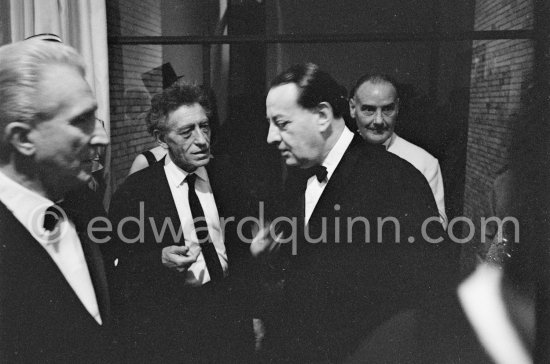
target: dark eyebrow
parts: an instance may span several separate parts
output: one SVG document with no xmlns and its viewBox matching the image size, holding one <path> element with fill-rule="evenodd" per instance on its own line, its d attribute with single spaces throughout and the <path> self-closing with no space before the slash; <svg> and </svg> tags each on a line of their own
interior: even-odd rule
<svg viewBox="0 0 550 364">
<path fill-rule="evenodd" d="M 76 116 L 70 120 L 70 123 L 74 124 L 78 124 L 78 123 L 87 121 L 91 119 L 96 119 L 95 114 L 96 109 L 94 107 L 94 109 L 86 111 L 81 114 Z"/>
<path fill-rule="evenodd" d="M 180 133 L 182 132 L 186 132 L 194 129 L 196 125 L 197 125 L 201 126 L 205 124 L 209 124 L 210 122 L 208 118 L 206 118 L 202 120 L 190 125 L 188 125 L 184 127 L 176 129 L 176 132 Z"/>
<path fill-rule="evenodd" d="M 193 125 L 189 125 L 181 128 L 176 129 L 176 130 L 178 133 L 181 132 L 186 132 L 191 130 L 194 129 L 195 125 L 196 124 L 191 124 Z"/>
<path fill-rule="evenodd" d="M 276 115 L 270 119 L 273 120 L 274 123 L 276 123 L 283 119 L 289 119 L 285 116 L 281 115 Z M 268 119 L 269 121 L 269 118 Z"/>
<path fill-rule="evenodd" d="M 371 108 L 375 109 L 379 107 L 382 108 L 392 107 L 396 105 L 396 104 L 397 103 L 393 102 L 385 105 L 378 106 L 367 104 L 363 104 L 362 103 L 361 108 Z"/>
</svg>

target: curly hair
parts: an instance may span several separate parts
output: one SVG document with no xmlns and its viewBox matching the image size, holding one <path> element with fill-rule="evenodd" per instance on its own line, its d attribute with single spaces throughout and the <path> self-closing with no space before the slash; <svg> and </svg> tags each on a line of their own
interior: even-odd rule
<svg viewBox="0 0 550 364">
<path fill-rule="evenodd" d="M 146 121 L 148 130 L 151 134 L 156 130 L 164 133 L 167 129 L 167 121 L 169 114 L 176 110 L 180 107 L 186 105 L 191 105 L 197 103 L 203 107 L 209 120 L 212 116 L 213 112 L 213 104 L 208 90 L 204 87 L 199 85 L 182 82 L 178 82 L 167 88 L 162 92 L 154 96 L 151 101 L 151 107 L 146 117 Z"/>
</svg>

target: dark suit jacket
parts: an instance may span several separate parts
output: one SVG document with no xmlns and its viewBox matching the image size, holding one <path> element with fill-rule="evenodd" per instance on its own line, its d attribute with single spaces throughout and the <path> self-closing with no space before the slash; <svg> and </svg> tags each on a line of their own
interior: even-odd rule
<svg viewBox="0 0 550 364">
<path fill-rule="evenodd" d="M 457 296 L 453 295 L 439 301 L 436 306 L 425 309 L 411 309 L 400 312 L 378 327 L 356 352 L 345 361 L 346 364 L 375 364 L 396 363 L 419 364 L 489 364 L 493 363 L 478 339 L 460 304 Z"/>
<path fill-rule="evenodd" d="M 230 336 L 232 340 L 238 336 L 241 343 L 235 341 L 235 345 L 252 345 L 251 330 L 251 317 L 247 312 L 248 290 L 242 279 L 248 257 L 248 245 L 241 243 L 236 234 L 236 222 L 227 223 L 225 231 L 225 243 L 229 264 L 229 276 L 215 288 L 193 288 L 185 285 L 184 275 L 170 270 L 162 265 L 161 252 L 164 247 L 184 243 L 184 236 L 176 242 L 168 228 L 163 235 L 159 233 L 164 222 L 169 218 L 177 232 L 181 227 L 177 211 L 164 170 L 164 159 L 130 176 L 114 195 L 109 212 L 115 231 L 125 218 L 131 217 L 143 220 L 142 242 L 126 243 L 117 234 L 106 247 L 112 279 L 113 308 L 118 318 L 120 337 L 124 347 L 126 358 L 135 358 L 141 361 L 176 360 L 201 360 L 196 357 L 186 357 L 192 349 L 192 343 L 200 331 L 215 321 L 228 322 L 224 331 L 212 334 L 212 341 Z M 232 170 L 227 159 L 218 156 L 206 166 L 220 218 L 234 217 L 236 221 L 249 210 L 246 193 L 236 170 Z M 140 232 L 139 225 L 133 221 L 121 225 L 121 233 L 128 238 L 139 237 Z M 204 348 L 204 352 L 217 350 L 214 345 L 210 348 Z M 156 227 L 156 235 L 161 236 L 161 240 L 156 239 L 152 221 Z M 113 262 L 117 259 L 119 263 L 115 268 Z M 233 352 L 246 350 L 233 348 Z"/>
<path fill-rule="evenodd" d="M 68 212 L 78 207 L 73 204 L 66 208 L 67 213 L 75 223 L 95 291 L 103 324 L 99 325 L 84 307 L 49 255 L 3 204 L 0 205 L 0 363 L 27 362 L 85 362 L 109 362 L 113 360 L 109 347 L 111 343 L 110 326 L 109 298 L 102 258 L 98 246 L 90 242 L 82 227 L 86 225 L 88 213 Z"/>
<path fill-rule="evenodd" d="M 356 137 L 348 148 L 320 198 L 308 223 L 308 231 L 311 238 L 325 237 L 320 243 L 307 243 L 302 235 L 297 239 L 297 255 L 289 255 L 290 244 L 284 247 L 289 257 L 286 268 L 283 311 L 278 314 L 279 322 L 272 323 L 275 351 L 286 354 L 276 360 L 291 362 L 338 362 L 354 351 L 362 338 L 366 337 L 372 329 L 403 308 L 414 307 L 432 299 L 448 287 L 453 288 L 458 260 L 445 243 L 427 244 L 421 234 L 422 223 L 428 218 L 438 216 L 436 204 L 425 178 L 410 164 L 381 148 L 369 146 Z M 304 201 L 299 172 L 290 174 L 285 194 L 287 215 L 303 216 L 299 205 Z M 387 223 L 382 230 L 377 228 L 378 218 L 395 217 L 400 225 L 400 242 L 397 243 L 392 223 Z M 435 217 L 427 226 L 428 236 L 435 238 L 446 235 Z M 360 222 L 350 227 L 348 218 L 366 217 L 370 225 L 370 241 L 366 238 L 364 225 Z M 415 241 L 410 243 L 409 237 Z"/>
</svg>

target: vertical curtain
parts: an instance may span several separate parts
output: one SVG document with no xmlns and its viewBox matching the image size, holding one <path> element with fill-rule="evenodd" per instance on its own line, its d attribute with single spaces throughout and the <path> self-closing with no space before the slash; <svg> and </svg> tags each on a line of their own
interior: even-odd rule
<svg viewBox="0 0 550 364">
<path fill-rule="evenodd" d="M 12 42 L 22 40 L 32 35 L 43 33 L 53 33 L 59 35 L 63 42 L 77 49 L 83 57 L 86 64 L 87 80 L 94 91 L 98 102 L 97 117 L 104 121 L 108 135 L 110 135 L 108 60 L 106 8 L 105 0 L 10 0 L 10 17 Z M 106 152 L 104 167 L 105 180 L 107 188 L 105 195 L 105 203 L 110 199 L 110 147 Z"/>
</svg>

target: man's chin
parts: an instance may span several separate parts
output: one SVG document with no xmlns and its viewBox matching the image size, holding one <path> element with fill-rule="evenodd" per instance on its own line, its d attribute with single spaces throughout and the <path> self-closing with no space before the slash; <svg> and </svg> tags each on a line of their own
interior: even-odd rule
<svg viewBox="0 0 550 364">
<path fill-rule="evenodd" d="M 206 157 L 195 160 L 191 167 L 195 170 L 198 168 L 206 166 L 209 162 L 210 160 L 210 156 Z"/>
<path fill-rule="evenodd" d="M 66 193 L 79 189 L 85 186 L 92 180 L 92 175 L 84 171 L 81 171 L 76 174 L 58 174 L 55 179 L 50 179 L 45 183 L 47 191 L 47 196 L 54 201 L 64 197 Z"/>
<path fill-rule="evenodd" d="M 285 164 L 290 167 L 299 167 L 300 165 L 296 159 L 291 157 L 286 157 L 285 160 Z"/>
</svg>

